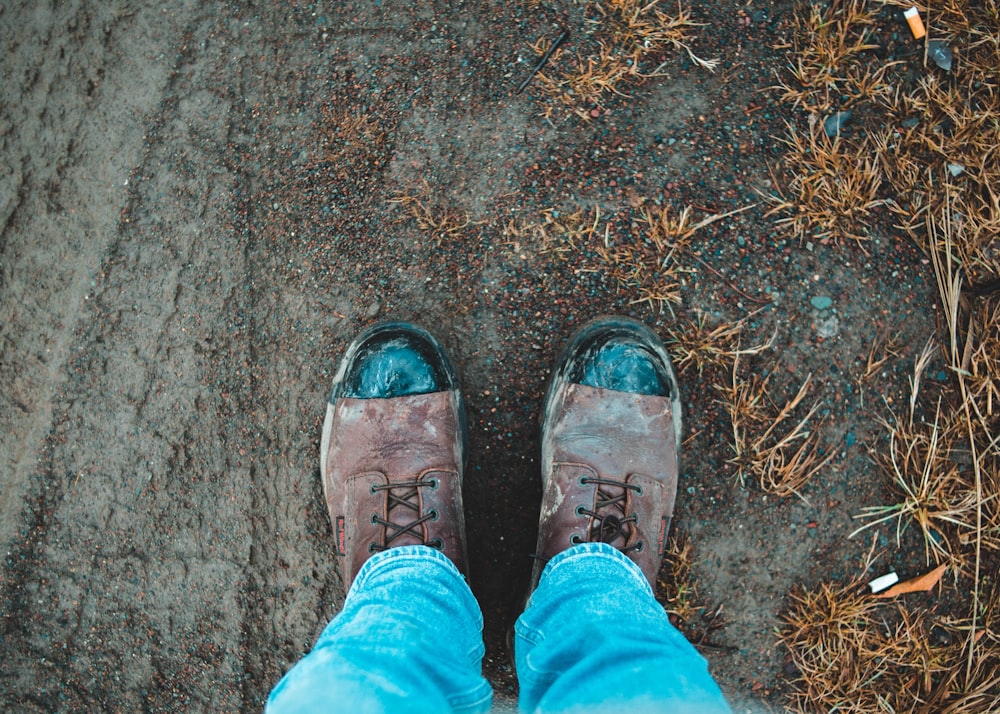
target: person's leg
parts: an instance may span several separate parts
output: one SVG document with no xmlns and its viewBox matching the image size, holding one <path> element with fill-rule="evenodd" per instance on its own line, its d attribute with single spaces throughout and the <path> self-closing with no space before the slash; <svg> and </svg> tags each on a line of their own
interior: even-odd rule
<svg viewBox="0 0 1000 714">
<path fill-rule="evenodd" d="M 266 711 L 270 714 L 308 712 L 485 712 L 490 709 L 491 688 L 480 672 L 483 654 L 482 617 L 477 604 L 462 575 L 441 551 L 422 546 L 404 546 L 377 554 L 362 566 L 340 612 L 322 633 L 313 649 L 284 676 L 271 692 Z"/>
<path fill-rule="evenodd" d="M 629 711 L 725 712 L 729 710 L 701 655 L 670 625 L 667 615 L 653 597 L 653 585 L 662 557 L 676 497 L 681 420 L 679 387 L 663 343 L 648 327 L 627 319 L 609 318 L 586 325 L 571 340 L 553 374 L 546 400 L 542 431 L 542 503 L 532 597 L 515 627 L 515 657 L 521 689 L 521 709 L 533 712 L 593 711 L 601 705 L 627 704 Z"/>
<path fill-rule="evenodd" d="M 639 567 L 613 546 L 602 543 L 583 543 L 554 556 L 547 565 L 526 609 L 515 625 L 515 650 L 522 712 L 597 712 L 601 704 L 623 705 L 621 710 L 630 712 L 712 714 L 730 711 L 706 664 L 694 647 L 672 626 Z"/>
<path fill-rule="evenodd" d="M 322 434 L 321 476 L 335 538 L 339 567 L 347 595 L 343 610 L 324 631 L 313 650 L 291 670 L 270 694 L 269 712 L 314 711 L 433 712 L 489 710 L 492 693 L 480 670 L 483 653 L 481 613 L 464 579 L 467 560 L 461 490 L 465 450 L 464 407 L 455 372 L 437 341 L 429 333 L 405 323 L 388 323 L 368 329 L 350 345 L 334 380 Z"/>
</svg>

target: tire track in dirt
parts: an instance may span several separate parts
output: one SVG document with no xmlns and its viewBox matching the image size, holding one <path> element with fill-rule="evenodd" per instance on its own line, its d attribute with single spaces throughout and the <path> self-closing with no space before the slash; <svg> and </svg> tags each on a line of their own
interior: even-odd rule
<svg viewBox="0 0 1000 714">
<path fill-rule="evenodd" d="M 0 114 L 0 279 L 0 460 L 5 476 L 0 485 L 0 538 L 4 543 L 14 537 L 29 476 L 36 467 L 36 454 L 48 431 L 76 326 L 125 197 L 124 184 L 142 149 L 142 117 L 156 106 L 166 79 L 165 67 L 152 59 L 163 51 L 175 25 L 175 16 L 158 8 L 130 9 L 110 3 L 7 3 L 4 15 L 3 47 L 5 59 L 0 74 L 5 93 Z"/>
<path fill-rule="evenodd" d="M 144 159 L 134 173 L 129 200 L 71 347 L 64 392 L 55 409 L 44 455 L 33 479 L 28 534 L 13 547 L 4 572 L 3 638 L 8 675 L 3 679 L 2 697 L 11 707 L 158 710 L 240 708 L 242 668 L 238 645 L 241 616 L 238 592 L 250 546 L 246 521 L 249 468 L 231 448 L 219 419 L 232 417 L 231 386 L 218 381 L 230 371 L 219 366 L 244 353 L 241 334 L 230 329 L 230 315 L 239 309 L 239 279 L 244 273 L 242 252 L 229 227 L 234 180 L 226 165 L 234 52 L 228 49 L 230 33 L 209 5 L 188 21 L 161 107 L 148 134 Z"/>
</svg>

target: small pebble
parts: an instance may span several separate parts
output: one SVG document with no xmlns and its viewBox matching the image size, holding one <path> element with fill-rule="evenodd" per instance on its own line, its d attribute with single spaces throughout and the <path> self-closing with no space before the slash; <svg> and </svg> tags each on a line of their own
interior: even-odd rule
<svg viewBox="0 0 1000 714">
<path fill-rule="evenodd" d="M 846 110 L 835 113 L 824 121 L 824 131 L 828 137 L 833 137 L 839 134 L 844 125 L 853 117 L 853 112 Z"/>
<path fill-rule="evenodd" d="M 953 51 L 944 40 L 930 40 L 927 44 L 927 53 L 929 58 L 940 68 L 947 72 L 951 70 L 953 59 Z"/>
<path fill-rule="evenodd" d="M 826 296 L 813 296 L 810 300 L 811 305 L 818 310 L 825 310 L 830 308 L 833 302 L 832 299 Z"/>
<path fill-rule="evenodd" d="M 818 321 L 816 328 L 817 334 L 821 338 L 826 339 L 834 337 L 839 333 L 840 322 L 836 315 L 831 315 L 828 319 Z"/>
</svg>

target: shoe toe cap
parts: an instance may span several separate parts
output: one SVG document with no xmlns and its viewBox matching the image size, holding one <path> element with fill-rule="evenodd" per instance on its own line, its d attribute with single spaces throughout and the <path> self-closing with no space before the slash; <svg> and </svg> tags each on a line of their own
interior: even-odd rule
<svg viewBox="0 0 1000 714">
<path fill-rule="evenodd" d="M 451 367 L 436 341 L 422 330 L 411 325 L 402 323 L 384 326 L 369 333 L 361 343 L 345 371 L 338 396 L 367 399 L 397 397 L 433 393 L 454 388 L 455 382 Z"/>
<path fill-rule="evenodd" d="M 675 397 L 676 383 L 668 358 L 658 337 L 646 326 L 620 318 L 597 321 L 581 331 L 571 345 L 565 358 L 566 376 L 569 382 L 610 390 L 653 396 Z"/>
</svg>

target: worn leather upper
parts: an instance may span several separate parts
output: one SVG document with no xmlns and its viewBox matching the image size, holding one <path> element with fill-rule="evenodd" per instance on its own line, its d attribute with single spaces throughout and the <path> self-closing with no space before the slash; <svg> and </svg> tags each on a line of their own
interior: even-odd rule
<svg viewBox="0 0 1000 714">
<path fill-rule="evenodd" d="M 463 457 L 457 390 L 386 398 L 340 398 L 330 405 L 332 424 L 326 458 L 324 488 L 332 522 L 345 588 L 349 587 L 362 564 L 372 555 L 373 549 L 384 548 L 393 530 L 373 521 L 373 516 L 404 525 L 432 513 L 436 517 L 417 526 L 420 538 L 406 532 L 391 542 L 392 546 L 425 543 L 440 540 L 440 548 L 462 572 L 466 572 L 465 530 L 461 494 Z M 372 488 L 407 482 L 424 484 L 391 491 Z"/>
<path fill-rule="evenodd" d="M 543 432 L 542 456 L 543 495 L 537 555 L 542 559 L 536 566 L 532 583 L 536 583 L 545 561 L 576 542 L 601 539 L 592 529 L 596 519 L 577 510 L 597 511 L 599 502 L 625 495 L 623 517 L 636 516 L 637 523 L 628 522 L 611 544 L 625 551 L 654 586 L 673 510 L 678 480 L 678 455 L 671 398 L 611 390 L 565 382 L 550 395 Z M 621 481 L 642 490 L 592 483 L 594 479 Z"/>
</svg>

